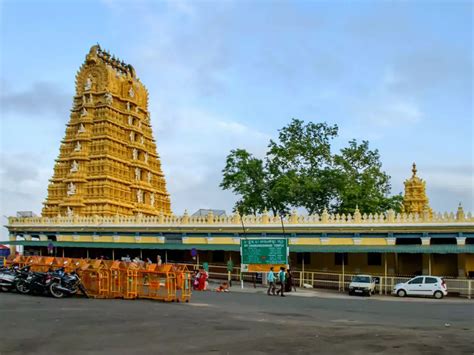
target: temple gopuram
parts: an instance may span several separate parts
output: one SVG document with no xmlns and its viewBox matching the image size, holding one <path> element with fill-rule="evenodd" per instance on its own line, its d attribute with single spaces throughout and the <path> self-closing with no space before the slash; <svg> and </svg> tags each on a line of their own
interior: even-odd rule
<svg viewBox="0 0 474 355">
<path fill-rule="evenodd" d="M 417 170 L 414 164 L 411 178 L 406 181 L 402 212 L 390 210 L 380 214 L 357 210 L 352 214 L 334 214 L 324 210 L 321 214 L 301 215 L 294 211 L 286 216 L 276 216 L 266 213 L 249 216 L 216 214 L 210 209 L 206 214 L 174 216 L 171 211 L 169 198 L 150 122 L 147 91 L 137 77 L 133 67 L 113 57 L 97 45 L 91 48 L 76 77 L 76 91 L 69 121 L 56 163 L 41 217 L 10 217 L 8 221 L 9 241 L 3 241 L 15 252 L 17 246 L 22 246 L 24 255 L 54 255 L 66 257 L 100 258 L 118 259 L 127 255 L 155 260 L 158 254 L 163 261 L 181 262 L 206 262 L 225 267 L 227 261 L 232 260 L 237 268 L 240 261 L 240 243 L 243 238 L 284 238 L 288 240 L 290 265 L 293 270 L 311 270 L 326 273 L 366 273 L 396 277 L 426 274 L 457 278 L 474 277 L 474 217 L 459 206 L 456 212 L 440 213 L 432 211 L 425 191 L 426 183 L 417 176 Z"/>
<path fill-rule="evenodd" d="M 403 200 L 402 209 L 403 212 L 422 215 L 427 213 L 432 217 L 433 212 L 429 205 L 429 201 L 426 195 L 426 182 L 421 179 L 416 175 L 417 171 L 415 162 L 413 163 L 412 170 L 412 177 L 404 182 L 405 188 L 405 192 Z"/>
<path fill-rule="evenodd" d="M 76 94 L 73 100 L 73 107 L 64 138 L 61 143 L 60 151 L 48 189 L 48 194 L 42 213 L 43 217 L 70 216 L 77 215 L 84 216 L 143 215 L 148 216 L 171 215 L 170 202 L 150 122 L 147 90 L 137 77 L 133 67 L 114 57 L 97 45 L 92 47 L 76 76 Z"/>
</svg>

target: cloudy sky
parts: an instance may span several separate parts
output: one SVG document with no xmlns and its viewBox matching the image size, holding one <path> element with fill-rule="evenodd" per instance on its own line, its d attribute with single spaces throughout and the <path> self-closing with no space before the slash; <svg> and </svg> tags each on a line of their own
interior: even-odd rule
<svg viewBox="0 0 474 355">
<path fill-rule="evenodd" d="M 431 205 L 437 211 L 454 211 L 461 200 L 467 210 L 473 210 L 473 4 L 469 1 L 372 2 L 368 1 L 112 1 L 4 1 L 0 2 L 0 135 L 0 215 L 12 215 L 18 210 L 30 210 L 40 213 L 71 107 L 75 88 L 74 78 L 90 47 L 96 43 L 135 67 L 141 80 L 149 88 L 152 123 L 175 214 L 202 208 L 221 208 L 230 211 L 236 198 L 218 187 L 226 156 L 231 149 L 240 147 L 262 156 L 271 137 L 293 117 L 308 121 L 336 123 L 340 128 L 340 136 L 334 144 L 339 149 L 351 138 L 368 139 L 372 147 L 380 150 L 384 168 L 392 177 L 393 193 L 401 192 L 414 160 L 417 164 L 420 176 L 426 180 Z"/>
</svg>

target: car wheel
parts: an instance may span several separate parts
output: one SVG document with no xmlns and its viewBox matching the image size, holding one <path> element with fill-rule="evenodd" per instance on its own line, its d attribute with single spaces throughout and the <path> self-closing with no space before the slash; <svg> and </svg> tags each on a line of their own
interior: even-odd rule
<svg viewBox="0 0 474 355">
<path fill-rule="evenodd" d="M 397 291 L 397 295 L 400 297 L 405 297 L 406 295 L 406 291 L 402 289 L 401 289 Z"/>
<path fill-rule="evenodd" d="M 442 299 L 444 295 L 443 294 L 441 291 L 437 291 L 434 293 L 434 297 L 437 299 Z"/>
</svg>

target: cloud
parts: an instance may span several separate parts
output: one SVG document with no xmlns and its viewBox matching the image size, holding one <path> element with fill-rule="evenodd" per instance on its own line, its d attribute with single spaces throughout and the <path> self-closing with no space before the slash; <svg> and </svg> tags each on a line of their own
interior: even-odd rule
<svg viewBox="0 0 474 355">
<path fill-rule="evenodd" d="M 0 105 L 2 113 L 17 114 L 23 114 L 48 117 L 68 117 L 68 108 L 72 103 L 72 96 L 64 92 L 58 84 L 49 82 L 33 82 L 30 87 L 22 91 L 16 90 L 6 82 L 2 80 L 1 85 L 2 89 L 0 95 Z"/>
<path fill-rule="evenodd" d="M 175 108 L 171 114 L 162 108 L 158 111 L 156 116 L 161 117 L 155 121 L 152 117 L 158 152 L 161 157 L 168 188 L 171 195 L 172 209 L 177 213 L 181 213 L 186 209 L 190 211 L 200 208 L 223 208 L 230 211 L 236 198 L 230 192 L 222 191 L 219 185 L 222 179 L 222 170 L 225 164 L 226 157 L 232 149 L 243 148 L 258 156 L 263 156 L 270 137 L 265 133 L 236 121 L 193 107 L 186 108 Z"/>
<path fill-rule="evenodd" d="M 378 127 L 390 128 L 390 127 L 416 124 L 422 119 L 422 112 L 416 103 L 411 100 L 405 99 L 398 97 L 382 97 L 384 96 L 375 98 L 370 104 L 366 103 L 358 113 L 366 125 L 374 125 Z"/>
<path fill-rule="evenodd" d="M 472 97 L 472 79 L 473 75 L 472 58 L 472 54 L 465 51 L 461 51 L 453 46 L 431 47 L 421 48 L 399 56 L 394 60 L 390 79 L 387 83 L 387 90 L 396 93 L 403 93 L 406 95 L 415 95 L 420 96 L 429 93 L 443 93 L 447 90 L 455 97 Z"/>
</svg>

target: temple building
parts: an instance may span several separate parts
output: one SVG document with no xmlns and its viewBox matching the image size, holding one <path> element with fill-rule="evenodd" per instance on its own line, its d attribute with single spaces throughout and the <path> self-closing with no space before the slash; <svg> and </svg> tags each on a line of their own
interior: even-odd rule
<svg viewBox="0 0 474 355">
<path fill-rule="evenodd" d="M 416 175 L 417 171 L 415 162 L 413 163 L 412 170 L 412 177 L 404 182 L 405 188 L 405 192 L 403 200 L 402 210 L 403 212 L 421 215 L 427 213 L 432 217 L 433 212 L 429 205 L 429 201 L 426 195 L 426 182 L 421 179 Z"/>
<path fill-rule="evenodd" d="M 48 189 L 48 194 L 42 213 L 45 217 L 68 216 L 78 215 L 82 216 L 143 215 L 147 216 L 171 215 L 169 194 L 167 193 L 165 181 L 150 122 L 147 90 L 137 77 L 133 67 L 117 59 L 96 45 L 91 48 L 76 77 L 76 94 L 74 98 L 70 118 Z"/>
<path fill-rule="evenodd" d="M 240 260 L 241 240 L 249 238 L 284 238 L 288 240 L 289 262 L 293 270 L 319 271 L 325 273 L 344 274 L 369 273 L 394 277 L 427 274 L 459 278 L 474 277 L 474 217 L 460 205 L 456 213 L 436 213 L 431 210 L 425 190 L 425 181 L 419 178 L 414 163 L 411 178 L 406 180 L 402 213 L 391 210 L 381 213 L 361 213 L 357 208 L 353 214 L 332 214 L 325 210 L 321 214 L 299 215 L 294 211 L 286 216 L 276 216 L 266 213 L 250 216 L 228 215 L 218 210 L 200 210 L 191 216 L 186 212 L 180 216 L 172 214 L 164 177 L 151 128 L 147 91 L 136 75 L 133 67 L 113 57 L 98 46 L 93 45 L 76 77 L 76 93 L 70 118 L 56 163 L 41 217 L 24 213 L 8 219 L 9 240 L 0 242 L 9 245 L 14 254 L 18 245 L 25 255 L 52 255 L 70 257 L 118 259 L 126 255 L 155 260 L 159 254 L 163 261 L 182 262 L 208 262 L 223 268 L 230 259 L 238 266 Z M 191 252 L 198 256 L 195 261 Z"/>
</svg>

